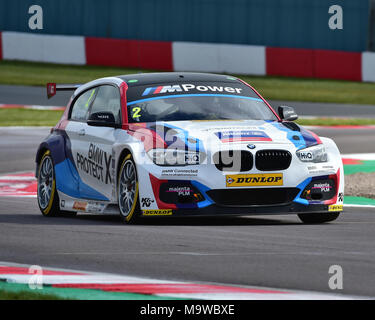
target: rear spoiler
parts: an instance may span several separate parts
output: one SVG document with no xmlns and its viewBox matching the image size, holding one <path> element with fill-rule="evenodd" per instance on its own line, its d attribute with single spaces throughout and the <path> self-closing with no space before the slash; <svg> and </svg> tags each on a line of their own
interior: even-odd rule
<svg viewBox="0 0 375 320">
<path fill-rule="evenodd" d="M 47 83 L 46 87 L 47 91 L 47 94 L 48 100 L 56 94 L 56 91 L 73 91 L 77 89 L 77 88 L 81 86 L 81 84 L 62 84 L 58 85 L 55 83 Z"/>
</svg>

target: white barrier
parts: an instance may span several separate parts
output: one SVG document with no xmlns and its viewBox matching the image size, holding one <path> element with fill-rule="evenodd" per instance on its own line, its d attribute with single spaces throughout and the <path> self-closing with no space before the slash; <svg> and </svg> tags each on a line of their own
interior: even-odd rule
<svg viewBox="0 0 375 320">
<path fill-rule="evenodd" d="M 18 60 L 44 62 L 71 64 L 77 64 L 82 65 L 86 64 L 85 43 L 84 37 L 79 36 L 48 35 L 14 32 L 2 32 L 2 38 L 3 60 Z"/>
<path fill-rule="evenodd" d="M 265 47 L 261 46 L 241 45 L 221 44 L 182 42 L 173 42 L 173 65 L 175 71 L 193 71 L 243 74 L 266 75 L 265 54 Z"/>
<path fill-rule="evenodd" d="M 174 71 L 193 71 L 235 74 L 266 75 L 266 47 L 262 46 L 209 43 L 185 42 L 172 42 L 172 51 L 173 67 Z M 50 35 L 35 33 L 27 33 L 5 31 L 1 33 L 2 49 L 2 58 L 5 60 L 19 60 L 41 62 L 84 65 L 86 64 L 86 56 L 85 37 L 81 36 Z M 375 82 L 375 52 L 362 52 L 362 81 L 371 82 Z"/>
<path fill-rule="evenodd" d="M 362 81 L 369 82 L 375 82 L 375 52 L 363 52 L 362 55 Z"/>
</svg>

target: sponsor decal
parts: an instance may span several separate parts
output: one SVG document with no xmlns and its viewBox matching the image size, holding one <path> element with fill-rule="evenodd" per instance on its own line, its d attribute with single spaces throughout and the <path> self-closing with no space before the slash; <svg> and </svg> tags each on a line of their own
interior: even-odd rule
<svg viewBox="0 0 375 320">
<path fill-rule="evenodd" d="M 267 130 L 263 127 L 257 126 L 245 126 L 247 127 L 241 126 L 233 126 L 229 127 L 217 127 L 203 128 L 199 131 L 205 132 L 220 131 L 230 131 L 228 130 L 235 131 L 240 131 L 245 129 L 248 130 Z M 227 119 L 229 120 L 210 120 L 213 121 L 231 121 L 242 122 L 246 120 L 231 120 Z M 195 120 L 191 121 L 194 122 L 195 122 Z"/>
<path fill-rule="evenodd" d="M 228 86 L 224 87 L 225 86 L 206 85 L 202 85 L 186 84 L 180 84 L 182 85 L 176 84 L 178 85 L 169 85 L 153 87 L 149 87 L 145 89 L 142 95 L 143 96 L 159 94 L 174 93 L 194 91 L 205 92 L 228 93 L 236 94 L 240 94 L 243 88 L 236 88 Z"/>
<path fill-rule="evenodd" d="M 308 184 L 304 190 L 301 197 L 310 201 L 324 201 L 330 199 L 332 199 L 336 194 L 335 181 L 331 179 L 326 179 L 324 176 L 323 179 L 315 178 L 313 178 L 313 181 Z"/>
<path fill-rule="evenodd" d="M 330 191 L 332 187 L 329 183 L 316 183 L 318 184 L 313 184 L 312 188 L 310 189 L 317 189 L 319 190 L 320 188 L 320 192 L 330 192 Z"/>
<path fill-rule="evenodd" d="M 181 186 L 177 187 L 171 187 L 165 192 L 169 192 L 176 193 L 179 195 L 177 196 L 190 196 L 191 192 L 193 191 L 190 187 L 186 186 Z"/>
<path fill-rule="evenodd" d="M 272 140 L 264 131 L 254 130 L 243 130 L 238 132 L 234 131 L 226 131 L 216 132 L 215 134 L 223 143 L 227 142 L 246 141 L 272 141 Z"/>
<path fill-rule="evenodd" d="M 141 198 L 141 200 L 142 206 L 149 207 L 150 207 L 150 206 L 154 201 L 154 200 L 148 197 L 145 197 Z"/>
<path fill-rule="evenodd" d="M 87 157 L 77 152 L 76 158 L 77 164 L 78 169 L 106 184 L 111 183 L 112 181 L 110 168 L 112 157 L 112 155 L 109 155 L 104 151 L 94 144 L 90 143 Z"/>
<path fill-rule="evenodd" d="M 312 161 L 314 157 L 313 158 L 313 154 L 312 152 L 304 151 L 300 151 L 299 154 L 300 159 L 303 161 Z"/>
<path fill-rule="evenodd" d="M 164 209 L 162 210 L 142 210 L 142 214 L 145 216 L 168 216 L 173 214 L 171 213 L 173 213 L 171 209 Z"/>
<path fill-rule="evenodd" d="M 103 212 L 105 208 L 105 204 L 104 203 L 96 202 L 90 202 L 87 207 L 87 211 L 94 213 L 101 213 Z"/>
<path fill-rule="evenodd" d="M 328 207 L 328 211 L 331 212 L 338 211 L 342 211 L 343 209 L 343 205 L 329 205 Z"/>
<path fill-rule="evenodd" d="M 257 186 L 283 186 L 283 173 L 276 173 L 274 174 L 244 174 L 230 175 L 226 175 L 226 187 L 234 187 Z"/>
<path fill-rule="evenodd" d="M 232 184 L 235 180 L 233 178 L 229 177 L 226 179 L 227 183 L 228 184 Z"/>
<path fill-rule="evenodd" d="M 316 165 L 312 166 L 308 166 L 307 168 L 310 174 L 320 174 L 335 173 L 334 167 L 329 165 Z"/>
<path fill-rule="evenodd" d="M 65 206 L 65 200 L 61 200 L 60 205 L 61 208 L 64 208 Z"/>
<path fill-rule="evenodd" d="M 198 174 L 198 169 L 163 169 L 161 173 L 162 176 L 197 176 Z"/>
<path fill-rule="evenodd" d="M 87 202 L 75 201 L 73 205 L 73 209 L 80 211 L 86 211 L 88 203 Z"/>
<path fill-rule="evenodd" d="M 341 204 L 344 200 L 344 195 L 341 191 L 338 195 L 338 202 L 341 202 Z"/>
</svg>

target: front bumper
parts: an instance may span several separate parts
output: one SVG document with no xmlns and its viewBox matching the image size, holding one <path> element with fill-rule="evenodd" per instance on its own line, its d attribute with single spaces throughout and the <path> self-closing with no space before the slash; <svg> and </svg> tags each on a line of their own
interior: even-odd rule
<svg viewBox="0 0 375 320">
<path fill-rule="evenodd" d="M 303 163 L 294 155 L 295 151 L 292 147 L 283 145 L 267 145 L 267 149 L 281 149 L 289 151 L 293 155 L 288 169 L 276 169 L 269 171 L 254 165 L 252 169 L 244 172 L 230 172 L 222 170 L 213 164 L 213 162 L 201 165 L 181 167 L 158 167 L 151 162 L 138 168 L 140 178 L 140 188 L 141 210 L 146 215 L 182 215 L 186 216 L 211 215 L 262 215 L 294 214 L 318 212 L 342 211 L 344 184 L 343 168 L 340 155 L 336 149 L 330 152 L 330 161 L 323 163 Z M 264 150 L 265 146 L 259 145 L 257 150 Z M 259 191 L 246 193 L 250 190 Z M 207 159 L 211 159 L 213 152 Z"/>
<path fill-rule="evenodd" d="M 239 207 L 226 207 L 213 204 L 203 208 L 180 208 L 175 210 L 171 209 L 159 210 L 155 210 L 155 214 L 150 214 L 149 210 L 144 210 L 142 216 L 183 216 L 187 217 L 202 216 L 224 216 L 247 215 L 255 216 L 258 215 L 282 215 L 291 214 L 314 213 L 329 213 L 331 205 L 317 204 L 313 204 L 308 206 L 297 203 L 289 203 L 291 204 L 276 206 L 261 206 Z M 336 212 L 342 212 L 342 206 L 340 206 L 341 210 L 333 210 Z"/>
<path fill-rule="evenodd" d="M 231 215 L 274 215 L 295 214 L 319 212 L 338 212 L 343 210 L 343 197 L 339 190 L 339 182 L 338 178 L 340 171 L 336 175 L 320 176 L 306 179 L 303 183 L 293 188 L 284 187 L 272 188 L 216 189 L 210 189 L 199 183 L 193 181 L 179 180 L 160 180 L 151 176 L 152 183 L 156 200 L 157 208 L 142 208 L 143 215 L 148 216 L 163 216 L 167 215 L 188 216 L 208 216 Z M 310 192 L 316 185 L 321 186 L 323 191 L 322 193 L 315 193 L 315 195 L 320 194 L 323 198 L 319 200 L 311 198 Z M 321 182 L 323 181 L 333 181 L 334 191 Z"/>
</svg>

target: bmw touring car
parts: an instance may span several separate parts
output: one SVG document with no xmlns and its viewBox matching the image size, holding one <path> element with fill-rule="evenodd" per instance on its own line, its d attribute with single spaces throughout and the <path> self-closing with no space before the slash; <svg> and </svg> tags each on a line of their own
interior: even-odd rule
<svg viewBox="0 0 375 320">
<path fill-rule="evenodd" d="M 296 214 L 304 223 L 321 223 L 335 220 L 343 209 L 344 178 L 342 161 L 336 144 L 330 138 L 320 137 L 292 121 L 298 118 L 292 107 L 281 106 L 275 111 L 252 86 L 235 77 L 215 74 L 167 72 L 106 77 L 80 85 L 67 85 L 47 84 L 47 93 L 50 98 L 60 90 L 72 90 L 73 94 L 61 119 L 38 148 L 36 156 L 37 200 L 43 216 L 55 216 L 80 212 L 107 214 L 119 214 L 125 223 L 135 222 L 139 217 L 162 216 L 182 216 L 263 215 Z"/>
</svg>

